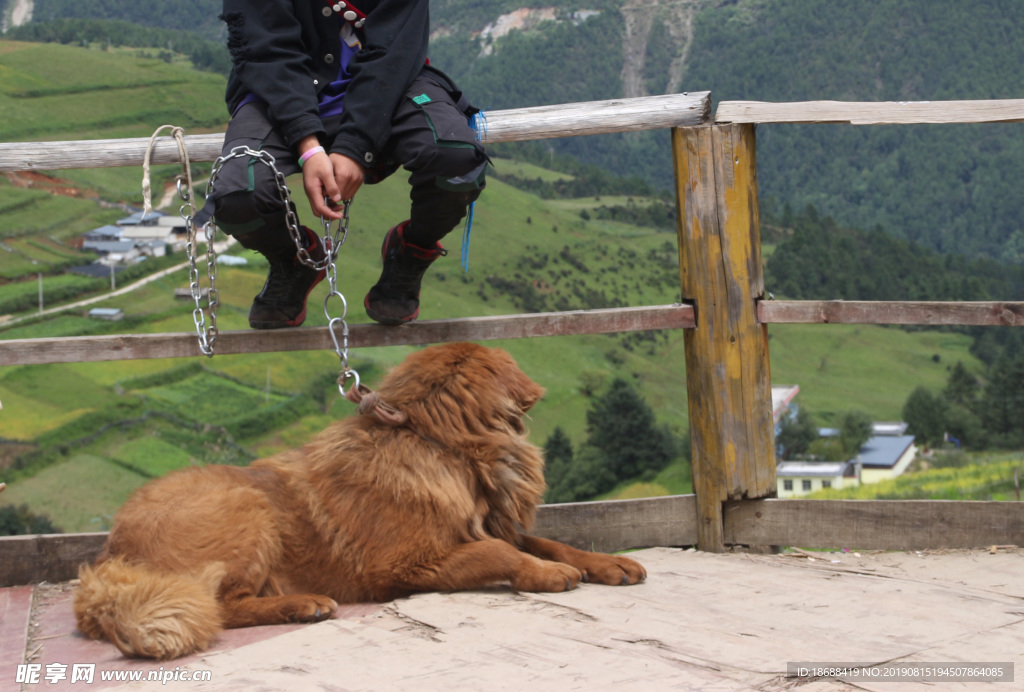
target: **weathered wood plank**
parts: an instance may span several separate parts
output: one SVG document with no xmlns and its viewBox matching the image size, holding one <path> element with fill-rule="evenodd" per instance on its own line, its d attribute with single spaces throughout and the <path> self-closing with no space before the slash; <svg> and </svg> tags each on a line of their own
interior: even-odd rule
<svg viewBox="0 0 1024 692">
<path fill-rule="evenodd" d="M 701 125 L 710 119 L 710 92 L 697 92 L 534 107 L 510 110 L 484 112 L 483 143 L 516 141 L 646 130 Z"/>
<path fill-rule="evenodd" d="M 689 304 L 616 309 L 425 321 L 397 328 L 368 324 L 351 325 L 351 346 L 414 345 L 460 340 L 486 340 L 527 337 L 694 327 L 694 309 Z M 757 304 L 758 321 L 763 324 L 805 323 L 1024 326 L 1024 302 L 1002 302 L 771 301 L 760 300 Z M 184 357 L 199 355 L 195 337 L 191 332 L 49 339 L 27 339 L 0 341 L 0 366 L 34 364 Z M 219 333 L 216 350 L 219 355 L 328 349 L 333 347 L 326 327 L 276 331 L 229 331 Z"/>
<path fill-rule="evenodd" d="M 107 533 L 88 533 L 84 534 L 60 534 L 0 537 L 0 587 L 36 583 L 43 581 L 56 582 L 75 578 L 80 564 L 91 562 L 99 552 L 106 538 Z"/>
<path fill-rule="evenodd" d="M 812 101 L 785 103 L 750 101 L 722 101 L 715 112 L 715 123 L 845 123 L 857 125 L 898 124 L 934 124 L 1024 122 L 1024 99 L 1006 100 L 891 102 L 871 102 Z"/>
<path fill-rule="evenodd" d="M 538 507 L 534 534 L 561 541 L 583 549 L 610 552 L 656 546 L 688 546 L 696 543 L 696 507 L 694 495 L 633 500 L 545 505 Z M 93 562 L 106 540 L 107 533 L 85 533 L 0 537 L 0 587 L 45 581 L 54 582 L 75 578 L 80 564 Z"/>
<path fill-rule="evenodd" d="M 581 549 L 603 552 L 614 552 L 629 549 L 662 546 L 688 546 L 697 544 L 697 506 L 695 495 L 685 495 L 633 500 L 573 503 L 539 506 L 533 533 L 539 536 L 560 541 Z"/>
<path fill-rule="evenodd" d="M 464 318 L 445 320 L 424 320 L 402 326 L 392 327 L 373 324 L 350 324 L 350 348 L 397 345 L 417 345 L 457 341 L 481 341 L 502 339 L 686 328 L 693 326 L 693 308 L 687 305 L 659 306 Z M 105 336 L 22 339 L 0 341 L 0 366 L 185 357 L 200 356 L 196 334 L 178 333 L 109 335 Z M 219 332 L 214 347 L 216 355 L 334 349 L 328 327 L 309 327 L 286 330 L 245 330 Z"/>
<path fill-rule="evenodd" d="M 742 497 L 764 497 L 775 492 L 774 446 L 766 327 L 757 323 L 755 300 L 764 293 L 761 270 L 754 131 L 752 125 L 677 129 L 673 135 L 679 215 L 680 273 L 683 299 L 694 304 L 696 326 L 684 334 L 694 485 L 698 506 L 701 550 L 724 551 L 721 502 Z"/>
<path fill-rule="evenodd" d="M 724 512 L 726 543 L 737 545 L 774 545 L 821 549 L 912 550 L 970 548 L 1024 543 L 1024 503 L 922 500 L 909 501 L 855 500 L 769 500 L 728 503 Z"/>
<path fill-rule="evenodd" d="M 716 147 L 721 153 L 715 158 L 718 184 L 718 201 L 724 232 L 721 236 L 727 281 L 728 310 L 731 316 L 730 341 L 734 336 L 739 347 L 735 354 L 742 364 L 740 375 L 729 382 L 731 390 L 728 397 L 739 405 L 737 422 L 743 426 L 743 438 L 748 441 L 744 452 L 748 457 L 738 465 L 742 484 L 730 492 L 730 499 L 774 496 L 776 491 L 775 450 L 767 327 L 756 322 L 756 303 L 765 293 L 760 233 L 755 130 L 753 126 L 713 127 L 714 136 L 722 141 Z"/>
<path fill-rule="evenodd" d="M 1009 326 L 1024 326 L 1024 302 L 905 302 L 883 301 L 780 301 L 770 300 L 758 302 L 758 320 L 763 323 L 901 324 L 936 325 Z"/>
<path fill-rule="evenodd" d="M 727 545 L 778 545 L 820 549 L 911 550 L 982 548 L 994 545 L 1021 545 L 1024 540 L 1024 503 L 923 500 L 909 501 L 793 500 L 768 499 L 727 502 L 724 511 L 724 540 Z M 544 505 L 538 508 L 535 534 L 590 550 L 615 551 L 648 546 L 687 546 L 698 542 L 699 523 L 696 496 L 687 495 L 636 500 Z M 80 564 L 94 561 L 107 535 L 103 533 L 2 537 L 0 541 L 0 587 L 74 578 Z"/>
<path fill-rule="evenodd" d="M 698 125 L 710 119 L 710 91 L 588 102 L 485 112 L 482 118 L 481 140 L 486 143 L 591 135 Z M 65 142 L 0 143 L 0 171 L 48 170 L 126 166 L 142 166 L 150 138 Z M 219 134 L 187 135 L 185 141 L 191 162 L 210 162 L 220 156 L 224 135 Z M 180 162 L 178 148 L 170 135 L 157 138 L 151 159 L 152 164 L 175 164 Z"/>
</svg>

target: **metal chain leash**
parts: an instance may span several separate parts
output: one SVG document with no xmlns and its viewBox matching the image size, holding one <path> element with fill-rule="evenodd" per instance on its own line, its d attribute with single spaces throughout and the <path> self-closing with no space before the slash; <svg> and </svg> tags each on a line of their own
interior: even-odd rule
<svg viewBox="0 0 1024 692">
<path fill-rule="evenodd" d="M 217 309 L 219 305 L 219 294 L 216 287 L 217 269 L 217 259 L 214 241 L 217 229 L 211 220 L 204 227 L 206 244 L 207 274 L 209 282 L 206 310 L 210 317 L 210 324 L 207 328 L 202 301 L 202 292 L 197 264 L 196 231 L 193 221 L 196 211 L 191 185 L 183 187 L 180 177 L 177 182 L 178 196 L 184 200 L 179 212 L 186 225 L 186 250 L 189 261 L 189 289 L 194 302 L 193 319 L 196 328 L 200 351 L 209 358 L 214 355 L 214 344 L 218 335 L 217 322 Z"/>
<path fill-rule="evenodd" d="M 345 386 L 348 381 L 352 380 L 351 392 L 357 390 L 360 386 L 359 373 L 348 364 L 348 345 L 349 329 L 346 319 L 348 306 L 347 301 L 337 286 L 337 268 L 334 259 L 340 246 L 347 238 L 351 200 L 344 200 L 343 205 L 343 217 L 339 222 L 338 230 L 332 238 L 330 231 L 331 221 L 321 216 L 321 223 L 324 228 L 324 237 L 325 247 L 331 248 L 327 254 L 332 258 L 326 269 L 326 277 L 328 281 L 328 293 L 323 302 L 324 314 L 328 321 L 329 332 L 336 352 L 340 360 L 341 366 L 337 382 L 341 396 L 348 397 Z M 337 298 L 341 304 L 341 317 L 331 317 L 329 306 L 331 298 Z M 341 339 L 340 343 L 337 329 L 341 327 Z"/>
<path fill-rule="evenodd" d="M 219 296 L 216 287 L 217 258 L 213 240 L 217 229 L 212 223 L 206 225 L 205 232 L 207 247 L 207 273 L 209 280 L 206 310 L 210 317 L 210 324 L 207 328 L 197 266 L 196 231 L 193 221 L 196 211 L 190 162 L 182 128 L 170 125 L 164 125 L 157 129 L 150 138 L 143 162 L 143 181 L 144 215 L 152 211 L 150 176 L 151 157 L 158 135 L 167 128 L 176 142 L 183 172 L 176 177 L 177 194 L 182 201 L 179 213 L 186 226 L 186 249 L 189 261 L 190 292 L 195 304 L 193 315 L 201 352 L 209 357 L 213 355 L 213 346 L 218 334 L 216 321 Z"/>
<path fill-rule="evenodd" d="M 339 392 L 346 397 L 345 385 L 351 379 L 353 390 L 360 385 L 359 373 L 348 364 L 348 344 L 349 328 L 345 318 L 347 314 L 347 301 L 337 286 L 336 258 L 340 247 L 347 240 L 351 199 L 343 202 L 343 215 L 332 235 L 332 222 L 321 216 L 324 233 L 322 241 L 325 252 L 323 259 L 315 260 L 306 247 L 305 236 L 298 220 L 285 177 L 277 168 L 275 158 L 267 152 L 254 150 L 246 146 L 239 146 L 214 161 L 206 193 L 208 198 L 212 195 L 217 177 L 224 163 L 235 158 L 248 157 L 267 166 L 272 172 L 280 199 L 286 211 L 286 225 L 296 246 L 296 257 L 305 265 L 317 271 L 325 271 L 328 281 L 329 291 L 324 300 L 324 310 L 333 343 L 341 364 L 338 380 Z M 330 317 L 329 302 L 332 298 L 340 299 L 342 312 L 340 317 Z M 215 228 L 213 219 L 206 228 Z M 204 348 L 200 332 L 200 349 Z M 338 331 L 339 327 L 341 331 L 340 341 Z M 195 255 L 190 252 L 190 259 Z"/>
</svg>

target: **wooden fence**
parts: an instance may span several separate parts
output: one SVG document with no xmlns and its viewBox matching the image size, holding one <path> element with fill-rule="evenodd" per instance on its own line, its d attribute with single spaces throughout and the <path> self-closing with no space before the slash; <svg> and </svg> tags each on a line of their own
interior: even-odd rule
<svg viewBox="0 0 1024 692">
<path fill-rule="evenodd" d="M 666 329 L 684 329 L 694 486 L 694 495 L 638 500 L 541 506 L 536 533 L 584 547 L 607 551 L 658 545 L 695 546 L 717 552 L 736 546 L 796 545 L 809 548 L 908 549 L 966 548 L 1023 543 L 1024 503 L 925 501 L 825 501 L 777 500 L 767 329 L 773 323 L 965 325 L 1024 326 L 1023 302 L 767 301 L 762 271 L 756 168 L 756 123 L 862 123 L 1024 122 L 1024 100 L 899 103 L 792 103 L 722 102 L 712 119 L 709 92 L 694 93 L 489 112 L 482 139 L 493 142 L 671 128 L 677 193 L 682 304 L 676 305 L 428 321 L 397 327 L 363 324 L 351 326 L 350 345 L 355 347 Z M 194 333 L 0 340 L 0 365 L 10 365 L 198 356 Z M 0 538 L 0 585 L 67 578 L 99 549 L 104 534 Z M 141 165 L 148 139 L 0 145 L 0 171 Z M 323 327 L 267 332 L 220 332 L 217 354 L 331 349 L 330 331 Z M 191 161 L 211 161 L 219 155 L 224 135 L 186 136 Z M 177 147 L 168 136 L 157 143 L 153 163 L 179 163 Z"/>
</svg>

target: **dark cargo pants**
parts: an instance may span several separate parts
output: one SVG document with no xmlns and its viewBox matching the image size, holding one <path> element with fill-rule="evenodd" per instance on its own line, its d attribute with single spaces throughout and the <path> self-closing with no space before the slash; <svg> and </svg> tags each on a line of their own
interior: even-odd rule
<svg viewBox="0 0 1024 692">
<path fill-rule="evenodd" d="M 458 225 L 485 185 L 485 170 L 489 160 L 467 119 L 477 112 L 443 73 L 426 66 L 410 87 L 393 116 L 391 137 L 375 162 L 366 168 L 366 184 L 378 183 L 402 166 L 410 172 L 411 222 L 405 238 L 412 244 L 429 248 Z M 295 255 L 296 247 L 286 225 L 286 211 L 271 168 L 253 157 L 227 159 L 218 174 L 211 197 L 195 219 L 198 226 L 213 216 L 219 228 L 237 239 L 245 247 L 271 257 Z M 241 145 L 273 155 L 277 170 L 286 177 L 300 172 L 295 151 L 287 145 L 268 120 L 263 103 L 250 103 L 241 107 L 229 123 L 222 155 Z M 329 133 L 322 143 L 328 152 L 341 118 L 331 118 L 323 122 Z"/>
</svg>

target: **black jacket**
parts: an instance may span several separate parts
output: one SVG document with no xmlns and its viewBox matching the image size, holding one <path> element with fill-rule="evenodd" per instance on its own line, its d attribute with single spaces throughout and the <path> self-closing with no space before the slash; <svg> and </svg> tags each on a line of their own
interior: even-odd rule
<svg viewBox="0 0 1024 692">
<path fill-rule="evenodd" d="M 269 116 L 289 144 L 294 145 L 305 136 L 326 134 L 318 113 L 318 93 L 337 76 L 342 19 L 325 0 L 224 0 L 222 17 L 228 27 L 228 46 L 233 62 L 225 97 L 231 113 L 250 92 L 267 103 Z M 429 34 L 429 0 L 352 0 L 366 14 L 363 47 L 349 65 L 353 80 L 348 87 L 340 129 L 330 149 L 370 166 L 390 136 L 392 116 L 410 84 L 425 64 Z"/>
</svg>

